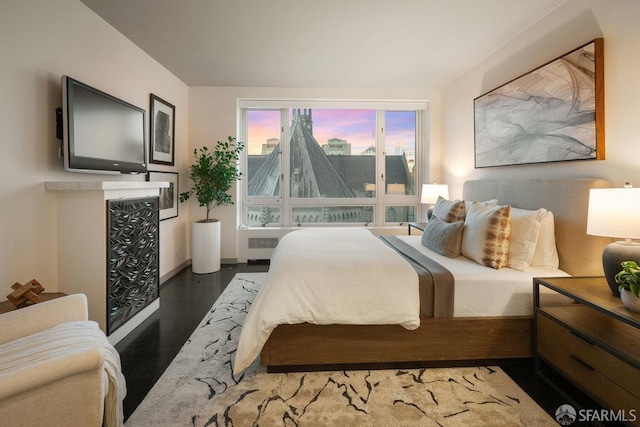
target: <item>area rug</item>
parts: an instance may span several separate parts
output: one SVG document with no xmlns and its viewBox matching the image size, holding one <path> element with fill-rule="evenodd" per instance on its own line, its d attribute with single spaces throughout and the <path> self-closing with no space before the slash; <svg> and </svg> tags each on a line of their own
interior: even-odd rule
<svg viewBox="0 0 640 427">
<path fill-rule="evenodd" d="M 167 369 L 126 423 L 129 427 L 148 426 L 350 426 L 479 426 L 558 425 L 555 421 L 549 416 L 498 367 L 485 367 L 426 369 L 360 370 L 302 373 L 267 374 L 257 360 L 240 375 L 233 375 L 232 368 L 239 334 L 243 320 L 267 273 L 240 273 L 235 276 Z"/>
</svg>

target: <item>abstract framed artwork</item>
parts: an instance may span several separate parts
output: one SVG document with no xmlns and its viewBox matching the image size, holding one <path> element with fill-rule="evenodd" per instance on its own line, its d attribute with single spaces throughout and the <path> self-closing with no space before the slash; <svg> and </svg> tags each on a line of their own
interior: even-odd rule
<svg viewBox="0 0 640 427">
<path fill-rule="evenodd" d="M 474 131 L 475 168 L 583 160 L 603 160 L 605 156 L 604 127 L 604 56 L 603 38 L 598 38 L 576 49 L 475 99 L 474 104 Z"/>
<path fill-rule="evenodd" d="M 159 220 L 161 221 L 179 216 L 178 214 L 179 174 L 175 172 L 148 171 L 147 176 L 147 181 L 154 182 L 169 182 L 169 188 L 160 188 L 159 205 Z"/>
<path fill-rule="evenodd" d="M 152 163 L 174 166 L 175 138 L 175 106 L 152 94 L 151 93 L 150 106 L 150 149 L 149 162 Z"/>
</svg>

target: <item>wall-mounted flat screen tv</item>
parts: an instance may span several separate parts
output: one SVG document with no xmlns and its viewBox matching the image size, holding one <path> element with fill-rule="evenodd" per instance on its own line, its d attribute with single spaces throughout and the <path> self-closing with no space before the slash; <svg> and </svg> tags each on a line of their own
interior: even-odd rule
<svg viewBox="0 0 640 427">
<path fill-rule="evenodd" d="M 67 76 L 62 76 L 63 105 L 62 110 L 63 144 L 65 170 L 76 172 L 128 174 L 147 173 L 145 126 L 145 110 L 135 106 Z"/>
</svg>

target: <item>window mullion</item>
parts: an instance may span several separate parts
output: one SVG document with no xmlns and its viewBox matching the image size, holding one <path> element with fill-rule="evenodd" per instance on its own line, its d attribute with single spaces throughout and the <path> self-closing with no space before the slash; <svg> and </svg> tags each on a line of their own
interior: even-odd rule
<svg viewBox="0 0 640 427">
<path fill-rule="evenodd" d="M 385 168 L 385 110 L 376 110 L 376 177 L 377 181 L 376 188 L 376 205 L 375 226 L 382 226 L 385 221 L 385 213 L 384 204 L 386 189 L 386 177 L 384 176 Z"/>
<path fill-rule="evenodd" d="M 237 224 L 246 224 L 247 212 L 247 207 L 248 185 L 246 179 L 241 179 L 240 183 L 237 187 L 236 198 L 239 202 L 239 208 L 236 212 L 237 220 Z M 240 109 L 240 123 L 238 127 L 238 140 L 245 142 L 245 147 L 248 146 L 248 130 L 247 109 Z M 245 177 L 247 176 L 248 166 L 248 149 L 244 149 L 241 155 L 241 170 Z"/>
<path fill-rule="evenodd" d="M 290 156 L 290 149 L 289 145 L 290 141 L 290 129 L 289 124 L 290 110 L 286 108 L 281 108 L 281 133 L 280 156 L 281 169 L 280 188 L 282 199 L 282 214 L 281 219 L 283 226 L 291 226 L 291 211 L 290 188 L 290 166 L 289 162 Z"/>
</svg>

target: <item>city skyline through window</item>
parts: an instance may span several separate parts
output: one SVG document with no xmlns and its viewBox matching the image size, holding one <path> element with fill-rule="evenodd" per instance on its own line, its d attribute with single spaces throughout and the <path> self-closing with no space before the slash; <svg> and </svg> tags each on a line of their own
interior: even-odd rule
<svg viewBox="0 0 640 427">
<path fill-rule="evenodd" d="M 245 181 L 246 225 L 302 225 L 306 223 L 360 223 L 364 224 L 413 221 L 417 213 L 416 181 L 417 111 L 381 111 L 373 109 L 357 109 L 293 108 L 289 109 L 247 109 L 245 126 L 247 138 Z M 286 129 L 282 124 L 282 117 L 286 117 L 289 125 Z M 354 200 L 345 205 L 344 199 Z"/>
</svg>

